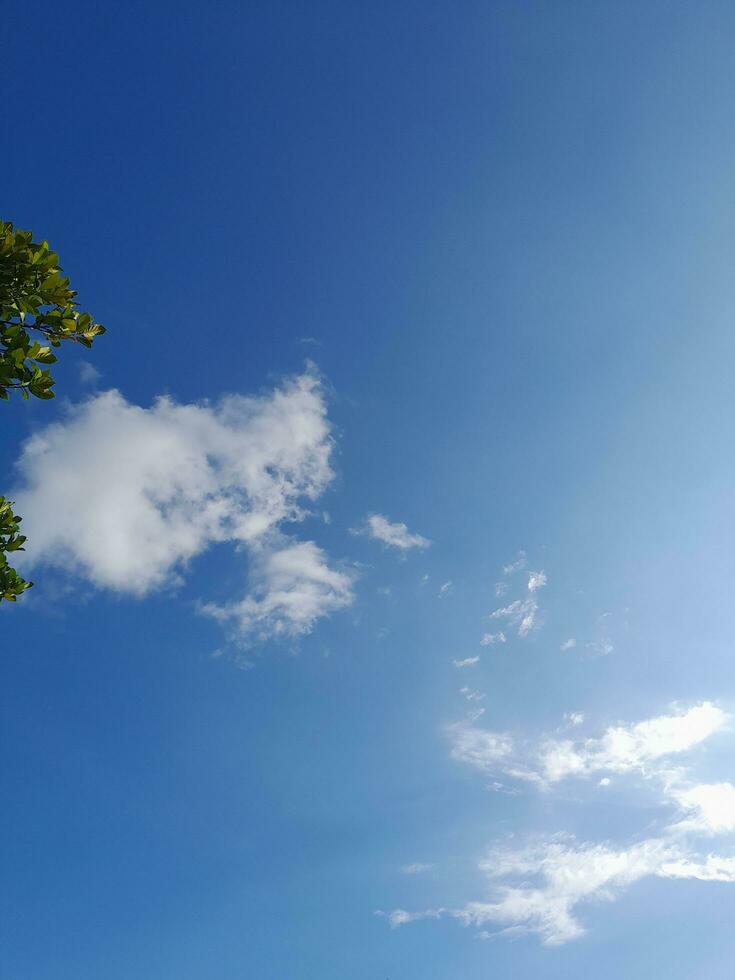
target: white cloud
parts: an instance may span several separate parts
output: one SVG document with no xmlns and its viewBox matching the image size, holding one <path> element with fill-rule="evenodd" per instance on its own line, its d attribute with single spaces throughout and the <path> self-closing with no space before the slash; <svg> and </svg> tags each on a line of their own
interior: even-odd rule
<svg viewBox="0 0 735 980">
<path fill-rule="evenodd" d="M 400 870 L 404 875 L 415 875 L 425 873 L 433 868 L 433 864 L 421 862 L 413 862 L 413 863 L 402 866 Z"/>
<path fill-rule="evenodd" d="M 487 772 L 493 772 L 500 762 L 510 758 L 513 751 L 513 739 L 507 734 L 480 729 L 467 722 L 460 722 L 449 726 L 448 730 L 452 743 L 451 756 L 458 761 L 465 762 Z"/>
<path fill-rule="evenodd" d="M 508 619 L 509 625 L 518 627 L 518 635 L 525 638 L 534 628 L 538 611 L 538 605 L 536 597 L 532 595 L 522 600 L 516 600 L 507 606 L 497 609 L 490 614 L 490 619 Z"/>
<path fill-rule="evenodd" d="M 728 717 L 720 708 L 709 702 L 703 702 L 685 711 L 660 716 L 631 725 L 619 725 L 608 728 L 601 738 L 575 743 L 570 740 L 546 740 L 539 754 L 544 779 L 553 782 L 571 775 L 584 776 L 599 771 L 628 772 L 634 770 L 646 771 L 650 764 L 667 756 L 687 751 L 724 727 Z"/>
<path fill-rule="evenodd" d="M 715 705 L 706 701 L 686 709 L 677 707 L 670 713 L 633 724 L 611 726 L 598 739 L 544 741 L 538 750 L 520 748 L 508 734 L 482 730 L 466 720 L 449 727 L 453 758 L 472 765 L 487 775 L 498 773 L 533 782 L 549 793 L 556 781 L 570 775 L 586 776 L 601 770 L 622 773 L 638 772 L 650 785 L 660 784 L 662 805 L 675 804 L 678 812 L 658 836 L 617 845 L 606 841 L 578 843 L 572 836 L 556 834 L 519 847 L 494 847 L 478 866 L 486 879 L 487 897 L 457 907 L 430 910 L 432 919 L 443 915 L 477 928 L 479 938 L 535 933 L 545 945 L 560 945 L 585 933 L 577 915 L 586 903 L 614 900 L 630 884 L 649 876 L 670 879 L 688 878 L 735 883 L 735 854 L 711 854 L 706 848 L 713 835 L 735 835 L 735 785 L 728 783 L 690 783 L 683 767 L 671 768 L 667 758 L 691 750 L 725 727 L 727 715 Z M 394 925 L 412 921 L 423 913 L 401 911 Z M 581 720 L 581 712 L 565 716 L 573 726 Z M 600 778 L 597 787 L 611 786 L 609 775 Z M 492 782 L 490 787 L 503 789 L 502 783 Z"/>
<path fill-rule="evenodd" d="M 46 562 L 83 574 L 98 586 L 139 596 L 174 580 L 186 562 L 219 540 L 255 544 L 284 522 L 301 520 L 305 504 L 318 498 L 334 476 L 329 461 L 332 443 L 323 394 L 318 378 L 310 370 L 262 397 L 229 396 L 216 404 L 179 404 L 169 398 L 160 398 L 148 409 L 131 404 L 117 391 L 107 391 L 75 407 L 64 421 L 46 427 L 26 442 L 19 464 L 21 482 L 14 495 L 31 542 L 24 564 Z"/>
<path fill-rule="evenodd" d="M 496 597 L 501 597 L 508 592 L 508 583 L 503 581 L 495 583 L 494 589 L 494 593 Z"/>
<path fill-rule="evenodd" d="M 262 640 L 270 636 L 298 636 L 310 633 L 317 620 L 350 604 L 353 600 L 352 586 L 354 577 L 348 572 L 329 567 L 324 552 L 311 541 L 284 544 L 274 549 L 265 548 L 256 558 L 251 576 L 252 593 L 239 601 L 223 605 L 209 604 L 202 607 L 202 611 L 222 622 L 233 624 L 239 637 L 248 637 L 254 634 Z"/>
<path fill-rule="evenodd" d="M 703 702 L 686 710 L 680 709 L 674 714 L 658 716 L 635 724 L 613 726 L 607 729 L 601 737 L 579 740 L 549 737 L 542 739 L 539 746 L 518 744 L 507 735 L 471 727 L 464 722 L 449 726 L 448 731 L 453 745 L 451 753 L 454 758 L 471 764 L 487 772 L 500 772 L 518 779 L 548 785 L 570 777 L 586 778 L 598 772 L 623 773 L 637 771 L 648 776 L 665 776 L 670 780 L 667 758 L 688 751 L 724 727 L 729 717 L 712 702 Z M 580 724 L 584 716 L 579 712 L 566 717 L 573 726 Z M 504 747 L 502 752 L 497 751 L 498 746 Z"/>
<path fill-rule="evenodd" d="M 735 831 L 735 786 L 727 781 L 714 784 L 698 784 L 685 789 L 672 789 L 671 795 L 678 805 L 690 815 L 685 820 L 675 826 L 676 831 L 696 831 L 712 834 Z"/>
<path fill-rule="evenodd" d="M 506 642 L 506 635 L 503 631 L 496 633 L 485 633 L 480 642 L 482 646 L 488 646 L 498 644 L 502 644 Z"/>
<path fill-rule="evenodd" d="M 483 700 L 487 696 L 483 693 L 481 693 L 466 686 L 460 689 L 460 693 L 464 696 L 467 701 L 476 702 Z"/>
<path fill-rule="evenodd" d="M 708 855 L 704 860 L 685 858 L 664 863 L 659 871 L 660 877 L 677 878 L 692 878 L 706 881 L 735 882 L 735 857 L 729 856 Z"/>
<path fill-rule="evenodd" d="M 448 580 L 442 584 L 437 594 L 438 598 L 443 598 L 449 595 L 454 591 L 454 587 L 452 581 Z"/>
<path fill-rule="evenodd" d="M 614 645 L 609 634 L 612 617 L 610 612 L 606 612 L 599 616 L 596 623 L 596 637 L 593 641 L 586 643 L 586 649 L 590 651 L 594 656 L 606 656 L 614 652 Z"/>
<path fill-rule="evenodd" d="M 572 712 L 565 714 L 564 719 L 571 725 L 575 727 L 581 725 L 584 721 L 584 713 L 580 712 Z"/>
<path fill-rule="evenodd" d="M 547 584 L 547 578 L 543 571 L 529 572 L 527 586 L 529 595 L 522 599 L 518 599 L 506 606 L 494 610 L 490 615 L 489 619 L 506 619 L 510 626 L 517 627 L 519 637 L 525 637 L 538 627 L 538 605 L 537 592 Z"/>
<path fill-rule="evenodd" d="M 359 528 L 353 529 L 352 533 L 365 535 L 381 542 L 387 546 L 396 548 L 402 551 L 406 551 L 415 548 L 423 549 L 428 547 L 431 543 L 428 539 L 419 534 L 410 533 L 405 523 L 392 523 L 385 516 L 378 514 L 370 514 L 365 520 L 364 524 Z"/>
<path fill-rule="evenodd" d="M 525 551 L 521 550 L 518 553 L 518 557 L 513 561 L 503 566 L 502 571 L 503 575 L 508 576 L 526 567 L 527 561 Z"/>
<path fill-rule="evenodd" d="M 606 656 L 614 652 L 614 646 L 609 638 L 603 637 L 599 639 L 591 642 L 586 645 L 588 650 L 589 650 L 596 656 Z"/>
<path fill-rule="evenodd" d="M 575 916 L 577 906 L 586 902 L 615 900 L 622 889 L 647 876 L 662 874 L 662 868 L 676 857 L 676 851 L 663 840 L 649 839 L 627 848 L 616 849 L 607 844 L 576 844 L 573 838 L 560 835 L 525 849 L 493 852 L 479 866 L 491 881 L 510 878 L 518 883 L 499 887 L 490 902 L 471 902 L 453 914 L 465 923 L 480 926 L 496 923 L 506 934 L 536 933 L 546 945 L 559 945 L 584 934 L 584 929 Z"/>
<path fill-rule="evenodd" d="M 530 592 L 535 592 L 547 584 L 547 578 L 544 571 L 537 572 L 529 572 L 527 587 Z"/>
<path fill-rule="evenodd" d="M 417 912 L 408 912 L 402 909 L 397 909 L 387 913 L 381 910 L 375 911 L 375 915 L 387 918 L 392 929 L 402 925 L 413 922 L 428 919 L 439 919 L 444 913 L 444 909 L 430 909 Z"/>
<path fill-rule="evenodd" d="M 675 878 L 694 878 L 707 881 L 735 882 L 735 857 L 711 855 L 701 858 L 694 852 L 683 851 L 677 843 L 661 838 L 650 838 L 626 847 L 616 848 L 608 843 L 577 843 L 572 836 L 556 835 L 518 849 L 496 848 L 479 865 L 479 870 L 487 877 L 490 893 L 488 900 L 468 902 L 460 908 L 431 910 L 427 913 L 411 913 L 400 910 L 391 923 L 394 927 L 427 917 L 436 918 L 446 915 L 459 920 L 465 925 L 481 928 L 491 925 L 498 927 L 497 935 L 515 936 L 534 932 L 546 946 L 560 945 L 584 935 L 585 930 L 577 917 L 578 907 L 588 903 L 615 900 L 626 887 L 646 877 Z M 480 932 L 481 938 L 488 938 L 488 932 Z"/>
<path fill-rule="evenodd" d="M 569 638 L 560 645 L 560 651 L 565 652 L 575 648 L 577 644 L 576 638 Z"/>
<path fill-rule="evenodd" d="M 453 663 L 456 668 L 463 668 L 473 666 L 479 662 L 480 658 L 478 655 L 473 657 L 468 657 L 461 660 L 453 659 Z"/>
<path fill-rule="evenodd" d="M 96 386 L 101 376 L 100 372 L 91 362 L 85 361 L 80 361 L 78 365 L 78 372 L 81 383 L 90 386 Z"/>
</svg>

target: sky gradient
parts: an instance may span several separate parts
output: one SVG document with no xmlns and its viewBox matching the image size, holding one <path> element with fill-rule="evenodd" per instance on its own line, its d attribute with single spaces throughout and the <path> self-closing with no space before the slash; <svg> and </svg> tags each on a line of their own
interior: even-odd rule
<svg viewBox="0 0 735 980">
<path fill-rule="evenodd" d="M 723 3 L 417 3 L 19 4 L 3 5 L 6 73 L 3 217 L 50 240 L 85 307 L 109 328 L 91 351 L 62 350 L 55 401 L 5 404 L 0 466 L 30 535 L 24 568 L 38 584 L 2 617 L 0 974 L 30 980 L 283 980 L 484 980 L 488 977 L 731 980 L 735 905 L 733 498 L 735 174 L 735 8 Z"/>
</svg>

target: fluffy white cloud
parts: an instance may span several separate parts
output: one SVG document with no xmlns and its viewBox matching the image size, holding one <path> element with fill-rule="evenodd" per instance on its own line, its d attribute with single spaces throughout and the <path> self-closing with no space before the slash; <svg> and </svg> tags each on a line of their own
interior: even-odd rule
<svg viewBox="0 0 735 980">
<path fill-rule="evenodd" d="M 354 529 L 352 533 L 359 535 L 364 535 L 379 541 L 385 545 L 404 551 L 416 548 L 423 549 L 428 547 L 431 543 L 428 539 L 419 534 L 409 532 L 407 524 L 398 522 L 393 523 L 384 516 L 379 514 L 371 514 L 366 518 L 364 523 L 360 528 Z"/>
<path fill-rule="evenodd" d="M 544 571 L 537 572 L 529 572 L 527 587 L 530 593 L 536 592 L 547 584 L 547 578 Z"/>
<path fill-rule="evenodd" d="M 261 397 L 230 396 L 215 404 L 179 404 L 169 398 L 159 398 L 149 409 L 131 404 L 117 391 L 104 392 L 71 410 L 65 420 L 41 430 L 26 443 L 19 464 L 20 484 L 14 492 L 31 544 L 24 564 L 46 562 L 79 571 L 97 585 L 140 596 L 172 580 L 185 563 L 216 541 L 256 542 L 284 522 L 302 519 L 304 505 L 320 495 L 333 477 L 329 461 L 332 443 L 324 398 L 318 378 L 309 371 Z"/>
<path fill-rule="evenodd" d="M 353 600 L 352 586 L 354 578 L 350 572 L 329 567 L 324 552 L 311 541 L 286 543 L 274 549 L 265 548 L 255 559 L 251 577 L 252 593 L 239 601 L 223 605 L 207 604 L 201 609 L 221 622 L 234 625 L 238 637 L 300 636 L 311 632 L 317 620 L 350 604 Z"/>
<path fill-rule="evenodd" d="M 713 784 L 698 784 L 685 789 L 674 788 L 671 792 L 672 797 L 677 804 L 690 815 L 675 827 L 680 831 L 689 831 L 693 830 L 712 834 L 735 831 L 735 786 L 727 781 Z"/>
</svg>

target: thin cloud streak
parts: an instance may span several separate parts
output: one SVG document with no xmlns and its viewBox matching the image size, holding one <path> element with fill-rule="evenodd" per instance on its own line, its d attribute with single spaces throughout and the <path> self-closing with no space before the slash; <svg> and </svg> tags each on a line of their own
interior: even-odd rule
<svg viewBox="0 0 735 980">
<path fill-rule="evenodd" d="M 352 534 L 366 536 L 380 542 L 386 546 L 405 552 L 412 549 L 424 549 L 430 547 L 431 541 L 419 534 L 411 533 L 405 523 L 391 521 L 383 515 L 374 513 L 367 516 L 364 522 L 360 527 L 352 529 Z"/>
</svg>

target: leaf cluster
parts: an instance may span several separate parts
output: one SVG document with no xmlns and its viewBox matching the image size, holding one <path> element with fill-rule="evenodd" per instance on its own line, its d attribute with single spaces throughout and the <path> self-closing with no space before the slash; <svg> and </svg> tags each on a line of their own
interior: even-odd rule
<svg viewBox="0 0 735 980">
<path fill-rule="evenodd" d="M 15 602 L 18 596 L 31 587 L 33 583 L 25 580 L 9 565 L 6 554 L 22 550 L 26 539 L 18 530 L 22 519 L 13 513 L 12 502 L 0 495 L 0 600 Z"/>
<path fill-rule="evenodd" d="M 0 221 L 0 398 L 8 399 L 10 390 L 19 389 L 24 399 L 32 395 L 41 399 L 54 398 L 54 381 L 48 366 L 57 361 L 53 351 L 64 341 L 72 341 L 89 348 L 96 337 L 104 333 L 106 328 L 94 321 L 90 314 L 79 310 L 75 298 L 77 294 L 70 287 L 68 278 L 64 276 L 57 254 L 50 249 L 47 241 L 34 242 L 32 232 L 14 229 L 12 223 Z"/>
<path fill-rule="evenodd" d="M 10 390 L 19 390 L 26 400 L 31 396 L 46 400 L 54 397 L 54 381 L 49 366 L 56 362 L 54 351 L 65 341 L 73 341 L 89 349 L 96 337 L 104 333 L 106 329 L 88 313 L 80 311 L 68 278 L 64 276 L 57 254 L 49 248 L 48 241 L 34 242 L 32 232 L 14 229 L 12 223 L 0 221 L 0 399 L 8 399 Z M 0 496 L 0 601 L 14 601 L 33 584 L 25 580 L 8 563 L 7 555 L 22 549 L 26 538 L 19 531 L 21 518 L 13 512 L 11 502 Z"/>
</svg>

